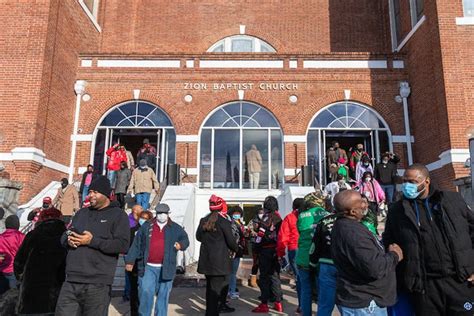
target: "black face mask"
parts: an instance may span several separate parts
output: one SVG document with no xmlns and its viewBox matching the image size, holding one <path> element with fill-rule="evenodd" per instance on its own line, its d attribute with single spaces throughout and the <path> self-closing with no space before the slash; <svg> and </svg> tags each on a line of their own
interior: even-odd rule
<svg viewBox="0 0 474 316">
<path fill-rule="evenodd" d="M 43 210 L 44 209 L 48 209 L 49 208 L 49 204 L 46 204 L 46 203 L 42 205 Z"/>
<path fill-rule="evenodd" d="M 63 189 L 67 187 L 68 184 L 66 183 L 61 183 L 61 186 Z"/>
</svg>

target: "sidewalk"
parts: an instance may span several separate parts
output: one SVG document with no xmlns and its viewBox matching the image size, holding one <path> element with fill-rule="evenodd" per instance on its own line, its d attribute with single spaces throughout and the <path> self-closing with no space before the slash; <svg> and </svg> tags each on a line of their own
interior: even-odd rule
<svg viewBox="0 0 474 316">
<path fill-rule="evenodd" d="M 170 302 L 168 312 L 168 316 L 181 315 L 204 315 L 205 309 L 205 287 L 191 288 L 178 287 L 173 289 L 170 296 Z M 259 304 L 258 297 L 260 294 L 259 290 L 245 286 L 239 286 L 241 297 L 239 300 L 230 300 L 229 305 L 235 308 L 237 312 L 226 314 L 232 316 L 244 316 L 252 315 L 251 310 Z M 284 313 L 271 312 L 267 315 L 298 315 L 295 313 L 297 306 L 296 292 L 287 285 L 283 285 L 284 300 L 283 305 L 284 309 Z M 109 310 L 109 316 L 124 315 L 130 315 L 128 302 L 122 303 L 122 297 L 113 297 Z M 316 305 L 313 303 L 313 315 L 316 311 Z M 340 315 L 337 311 L 333 311 L 333 315 Z"/>
</svg>

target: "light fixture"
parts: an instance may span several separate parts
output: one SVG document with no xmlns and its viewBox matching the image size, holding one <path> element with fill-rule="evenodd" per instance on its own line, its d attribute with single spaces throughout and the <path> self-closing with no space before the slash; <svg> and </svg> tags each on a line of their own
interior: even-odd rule
<svg viewBox="0 0 474 316">
<path fill-rule="evenodd" d="M 290 95 L 289 100 L 291 103 L 297 103 L 298 99 L 299 98 L 295 95 Z"/>
<path fill-rule="evenodd" d="M 192 102 L 193 98 L 192 95 L 188 94 L 186 96 L 185 94 L 184 101 L 188 103 Z"/>
<path fill-rule="evenodd" d="M 90 101 L 91 97 L 90 95 L 86 93 L 87 94 L 85 94 L 82 96 L 82 100 L 86 102 Z"/>
</svg>

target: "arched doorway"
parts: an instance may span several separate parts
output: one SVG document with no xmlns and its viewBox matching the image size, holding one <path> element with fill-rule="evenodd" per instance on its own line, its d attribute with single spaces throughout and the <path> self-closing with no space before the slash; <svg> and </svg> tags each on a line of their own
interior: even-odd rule
<svg viewBox="0 0 474 316">
<path fill-rule="evenodd" d="M 248 101 L 239 101 L 225 104 L 214 111 L 205 121 L 200 131 L 199 176 L 199 187 L 205 188 L 252 189 L 275 189 L 280 187 L 284 180 L 283 165 L 283 145 L 280 125 L 272 113 L 259 105 Z M 254 166 L 255 160 L 259 160 L 260 169 L 256 170 Z"/>
<path fill-rule="evenodd" d="M 119 143 L 124 145 L 132 154 L 136 161 L 138 150 L 142 147 L 144 139 L 148 139 L 149 143 L 157 149 L 156 162 L 152 167 L 155 171 L 159 180 L 163 181 L 165 174 L 165 166 L 169 163 L 175 163 L 176 159 L 176 134 L 172 123 L 169 117 L 164 111 L 154 104 L 146 101 L 139 100 L 135 101 L 128 101 L 117 105 L 110 109 L 101 119 L 94 133 L 93 154 L 94 167 L 100 173 L 105 174 L 106 170 L 105 168 L 107 160 L 105 153 L 108 148 L 114 144 Z"/>
<path fill-rule="evenodd" d="M 326 152 L 333 141 L 339 142 L 341 147 L 350 155 L 349 149 L 355 147 L 357 143 L 362 143 L 366 151 L 373 159 L 373 163 L 380 161 L 381 153 L 388 151 L 393 151 L 392 139 L 390 130 L 387 123 L 378 113 L 368 106 L 352 101 L 345 101 L 328 105 L 319 111 L 312 120 L 308 128 L 307 137 L 307 163 L 314 166 L 318 182 L 323 185 L 326 184 L 327 174 Z"/>
</svg>

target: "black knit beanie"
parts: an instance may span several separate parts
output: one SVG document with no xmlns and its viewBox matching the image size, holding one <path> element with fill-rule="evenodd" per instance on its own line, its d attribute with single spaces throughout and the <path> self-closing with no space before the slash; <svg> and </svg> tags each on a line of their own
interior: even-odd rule
<svg viewBox="0 0 474 316">
<path fill-rule="evenodd" d="M 5 220 L 5 228 L 8 229 L 12 229 L 19 230 L 20 224 L 19 218 L 15 215 L 9 215 Z"/>
<path fill-rule="evenodd" d="M 103 176 L 99 176 L 90 184 L 89 189 L 91 191 L 96 191 L 106 196 L 107 197 L 109 197 L 111 193 L 111 187 L 110 182 L 107 177 Z"/>
</svg>

